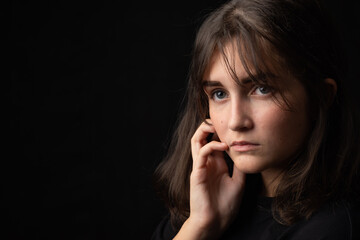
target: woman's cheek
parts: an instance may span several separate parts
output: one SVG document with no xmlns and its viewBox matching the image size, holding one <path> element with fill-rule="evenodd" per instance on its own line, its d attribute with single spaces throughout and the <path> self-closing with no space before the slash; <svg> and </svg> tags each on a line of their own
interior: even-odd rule
<svg viewBox="0 0 360 240">
<path fill-rule="evenodd" d="M 221 142 L 225 142 L 226 126 L 226 120 L 222 115 L 221 113 L 214 111 L 216 112 L 210 112 L 210 118 L 215 129 L 216 133 L 218 136 Z"/>
</svg>

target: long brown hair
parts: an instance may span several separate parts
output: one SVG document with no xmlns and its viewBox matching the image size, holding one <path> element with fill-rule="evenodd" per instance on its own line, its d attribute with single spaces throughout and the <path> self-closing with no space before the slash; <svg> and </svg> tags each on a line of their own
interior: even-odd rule
<svg viewBox="0 0 360 240">
<path fill-rule="evenodd" d="M 155 172 L 156 184 L 171 213 L 173 223 L 181 225 L 189 215 L 189 181 L 192 165 L 190 140 L 197 128 L 208 116 L 208 101 L 201 84 L 204 72 L 214 51 L 218 49 L 226 60 L 225 47 L 228 43 L 235 44 L 236 51 L 245 69 L 254 82 L 264 81 L 253 76 L 270 72 L 280 75 L 289 73 L 305 86 L 311 105 L 312 129 L 307 142 L 298 156 L 289 163 L 277 188 L 273 206 L 274 218 L 282 224 L 291 224 L 302 218 L 309 218 L 318 207 L 326 201 L 350 198 L 359 191 L 359 132 L 354 112 L 346 97 L 345 82 L 346 77 L 341 55 L 337 47 L 336 35 L 320 2 L 316 0 L 234 0 L 225 4 L 208 16 L 199 29 L 195 42 L 190 70 L 185 104 L 167 155 Z M 329 107 L 329 95 L 324 83 L 324 78 L 333 78 L 337 84 L 337 94 Z M 234 73 L 234 67 L 228 62 L 228 70 Z"/>
</svg>

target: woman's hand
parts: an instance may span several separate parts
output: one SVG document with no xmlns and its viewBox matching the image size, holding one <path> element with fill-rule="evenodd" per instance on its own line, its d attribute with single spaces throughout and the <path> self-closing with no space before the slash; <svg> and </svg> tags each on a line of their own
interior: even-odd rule
<svg viewBox="0 0 360 240">
<path fill-rule="evenodd" d="M 190 216 L 183 226 L 179 233 L 183 230 L 191 231 L 192 235 L 181 235 L 185 238 L 180 239 L 204 239 L 215 238 L 223 233 L 223 232 L 237 214 L 242 197 L 245 183 L 245 174 L 241 172 L 235 167 L 231 178 L 229 175 L 228 168 L 224 158 L 224 153 L 228 148 L 227 144 L 216 141 L 207 142 L 208 135 L 215 132 L 214 126 L 205 123 L 202 123 L 193 136 L 191 142 L 193 162 L 193 169 L 190 178 Z M 210 118 L 206 122 L 211 123 Z"/>
</svg>

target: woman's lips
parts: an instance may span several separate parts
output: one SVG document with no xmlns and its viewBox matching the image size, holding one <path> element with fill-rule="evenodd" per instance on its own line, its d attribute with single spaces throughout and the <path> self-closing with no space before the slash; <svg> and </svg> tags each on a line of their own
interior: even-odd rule
<svg viewBox="0 0 360 240">
<path fill-rule="evenodd" d="M 230 146 L 234 151 L 241 152 L 251 151 L 257 149 L 259 146 L 260 145 L 255 143 L 244 141 L 234 141 Z"/>
</svg>

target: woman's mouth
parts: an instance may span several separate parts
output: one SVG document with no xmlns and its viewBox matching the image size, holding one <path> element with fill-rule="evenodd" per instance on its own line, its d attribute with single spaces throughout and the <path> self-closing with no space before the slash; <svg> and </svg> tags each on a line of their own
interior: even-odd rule
<svg viewBox="0 0 360 240">
<path fill-rule="evenodd" d="M 234 141 L 230 146 L 231 149 L 238 152 L 244 152 L 256 150 L 260 145 L 255 143 L 244 141 Z"/>
</svg>

